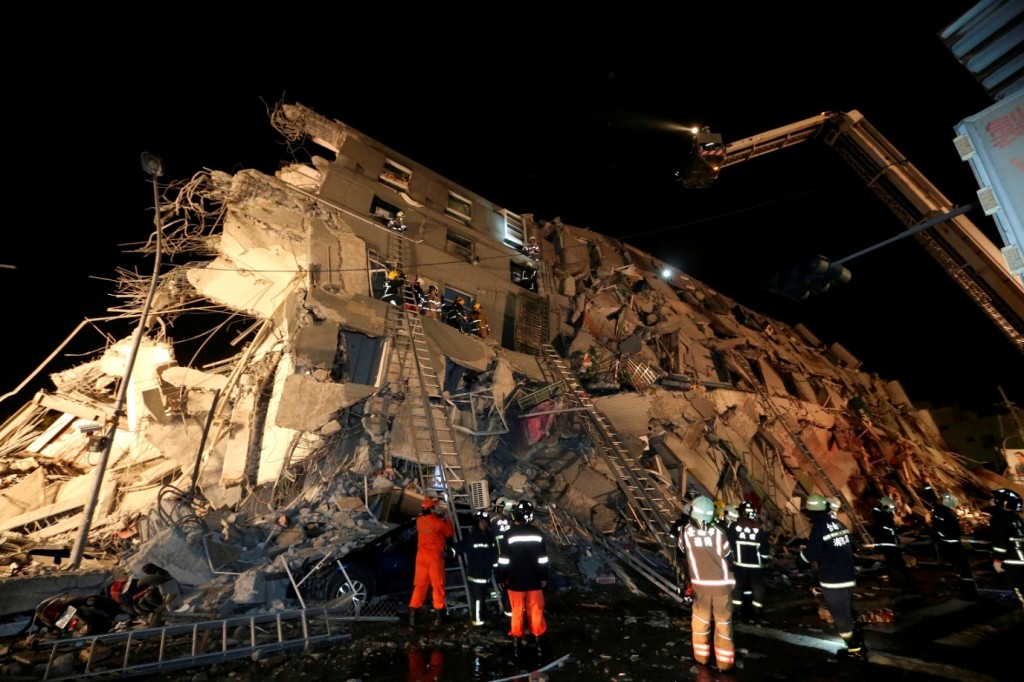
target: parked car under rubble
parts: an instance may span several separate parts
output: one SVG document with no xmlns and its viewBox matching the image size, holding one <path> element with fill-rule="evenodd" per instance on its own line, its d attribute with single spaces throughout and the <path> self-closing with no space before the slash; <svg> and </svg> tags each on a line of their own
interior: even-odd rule
<svg viewBox="0 0 1024 682">
<path fill-rule="evenodd" d="M 361 606 L 378 599 L 407 597 L 412 593 L 417 547 L 416 518 L 410 518 L 384 533 L 338 557 L 332 554 L 309 557 L 303 564 L 301 574 L 307 576 L 299 585 L 304 599 L 317 602 L 327 602 L 352 593 L 352 600 Z M 457 580 L 459 576 L 457 559 L 448 556 L 446 564 L 450 581 Z"/>
</svg>

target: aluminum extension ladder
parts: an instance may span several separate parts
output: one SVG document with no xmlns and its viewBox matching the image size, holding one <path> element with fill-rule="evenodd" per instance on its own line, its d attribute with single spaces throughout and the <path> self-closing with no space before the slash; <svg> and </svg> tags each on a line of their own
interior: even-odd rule
<svg viewBox="0 0 1024 682">
<path fill-rule="evenodd" d="M 307 650 L 341 641 L 350 637 L 349 633 L 342 631 L 335 621 L 352 620 L 350 607 L 321 607 L 250 616 L 240 616 L 196 623 L 171 625 L 40 643 L 37 647 L 49 647 L 50 651 L 43 679 L 48 681 L 75 680 L 121 679 L 190 668 L 299 649 Z M 77 669 L 69 673 L 55 673 L 54 664 L 62 655 L 71 653 L 75 657 Z"/>
<path fill-rule="evenodd" d="M 442 399 L 444 379 L 437 374 L 417 306 L 410 310 L 410 304 L 419 304 L 408 280 L 402 290 L 403 306 L 393 306 L 387 319 L 393 347 L 389 368 L 404 387 L 405 401 L 409 407 L 421 488 L 425 492 L 433 489 L 447 502 L 450 518 L 455 529 L 456 541 L 461 540 L 471 527 L 463 524 L 457 512 L 459 508 L 472 510 L 473 504 L 451 421 L 450 406 Z M 469 592 L 464 559 L 460 557 L 459 562 L 446 570 L 446 605 L 448 611 L 470 610 Z M 406 264 L 405 249 L 407 239 L 394 232 L 389 238 L 389 257 L 393 267 L 404 269 Z"/>
<path fill-rule="evenodd" d="M 594 446 L 615 476 L 620 488 L 626 496 L 635 521 L 643 533 L 651 533 L 666 557 L 672 558 L 675 546 L 670 535 L 671 526 L 677 514 L 663 487 L 649 475 L 645 468 L 635 459 L 612 426 L 591 401 L 589 395 L 582 389 L 570 367 L 552 346 L 544 345 L 544 358 L 547 367 L 556 375 L 553 380 L 563 380 L 568 388 L 565 394 L 582 407 L 590 422 L 584 426 L 594 442 Z"/>
<path fill-rule="evenodd" d="M 804 458 L 817 472 L 816 481 L 832 495 L 846 502 L 847 515 L 862 542 L 866 546 L 872 545 L 874 540 L 869 530 L 855 510 L 854 506 L 833 483 L 821 465 L 799 435 L 791 429 L 760 382 L 753 378 L 748 378 L 748 382 L 752 385 L 763 405 L 772 413 L 774 420 L 780 424 L 800 451 Z"/>
</svg>

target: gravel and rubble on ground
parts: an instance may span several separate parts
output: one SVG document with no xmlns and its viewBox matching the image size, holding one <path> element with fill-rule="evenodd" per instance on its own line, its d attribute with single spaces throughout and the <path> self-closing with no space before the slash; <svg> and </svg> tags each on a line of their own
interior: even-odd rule
<svg viewBox="0 0 1024 682">
<path fill-rule="evenodd" d="M 892 497 L 910 543 L 929 516 L 922 485 L 955 493 L 966 532 L 985 528 L 989 491 L 1019 484 L 968 463 L 948 447 L 927 409 L 916 409 L 897 382 L 869 373 L 840 343 L 824 343 L 805 327 L 766 318 L 681 272 L 665 277 L 657 260 L 618 240 L 555 220 L 527 219 L 528 229 L 542 238 L 540 289 L 529 293 L 552 332 L 528 353 L 525 339 L 503 346 L 502 314 L 492 313 L 490 339 L 465 334 L 412 308 L 398 313 L 375 290 L 397 238 L 427 264 L 435 246 L 396 234 L 349 208 L 330 177 L 356 172 L 341 153 L 333 163 L 317 155 L 310 167 L 291 163 L 277 173 L 205 171 L 164 187 L 162 251 L 174 261 L 156 277 L 155 297 L 138 274 L 119 272 L 115 316 L 139 323 L 135 337 L 104 333 L 102 350 L 59 367 L 43 364 L 54 386 L 37 392 L 0 426 L 0 618 L 21 618 L 45 597 L 70 589 L 100 589 L 112 580 L 137 576 L 148 563 L 165 568 L 182 587 L 182 601 L 165 619 L 212 618 L 296 609 L 303 567 L 327 555 L 341 557 L 415 514 L 424 496 L 474 495 L 484 508 L 500 496 L 534 501 L 558 571 L 576 584 L 618 587 L 678 604 L 667 525 L 683 514 L 692 494 L 754 503 L 775 545 L 780 576 L 790 573 L 794 546 L 807 530 L 800 501 L 813 491 L 842 497 L 842 517 L 867 545 L 865 518 L 879 497 Z M 472 291 L 492 309 L 518 291 L 506 259 L 420 268 L 424 280 Z M 373 143 L 296 104 L 275 108 L 271 121 L 290 141 Z M 460 476 L 454 482 L 436 470 L 453 466 L 423 445 L 431 439 L 416 410 L 442 409 Z M 412 333 L 422 345 L 417 366 L 394 350 Z M 443 369 L 444 385 L 427 390 L 421 363 Z M 68 339 L 103 327 L 99 319 L 80 325 Z M 640 508 L 656 499 L 657 512 Z"/>
</svg>

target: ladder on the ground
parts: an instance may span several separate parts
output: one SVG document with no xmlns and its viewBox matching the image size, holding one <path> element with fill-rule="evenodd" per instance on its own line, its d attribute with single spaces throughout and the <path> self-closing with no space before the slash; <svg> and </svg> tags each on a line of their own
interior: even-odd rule
<svg viewBox="0 0 1024 682">
<path fill-rule="evenodd" d="M 653 478 L 629 451 L 618 434 L 579 384 L 571 368 L 552 346 L 545 344 L 544 349 L 544 363 L 556 375 L 551 379 L 564 381 L 568 389 L 565 393 L 583 409 L 588 418 L 584 423 L 596 451 L 600 454 L 615 477 L 626 498 L 635 522 L 643 532 L 651 533 L 666 557 L 671 558 L 674 551 L 674 544 L 670 535 L 671 524 L 679 514 L 669 500 L 663 486 Z"/>
<path fill-rule="evenodd" d="M 48 681 L 69 680 L 91 680 L 135 677 L 269 655 L 298 649 L 309 650 L 341 641 L 352 636 L 341 628 L 340 622 L 354 620 L 350 606 L 291 610 L 252 616 L 239 616 L 195 623 L 170 625 L 39 643 L 37 647 L 50 649 L 43 678 Z M 55 666 L 67 653 L 74 657 L 74 669 L 69 671 L 65 665 Z"/>
</svg>

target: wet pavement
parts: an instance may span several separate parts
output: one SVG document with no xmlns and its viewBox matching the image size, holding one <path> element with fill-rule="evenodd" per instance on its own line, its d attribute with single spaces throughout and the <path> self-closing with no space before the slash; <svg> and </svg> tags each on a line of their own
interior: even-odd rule
<svg viewBox="0 0 1024 682">
<path fill-rule="evenodd" d="M 777 575 L 767 595 L 764 623 L 737 622 L 734 629 L 738 666 L 727 674 L 693 664 L 688 609 L 666 599 L 636 596 L 620 585 L 565 588 L 549 592 L 546 612 L 550 628 L 540 652 L 529 638 L 517 653 L 507 635 L 507 620 L 495 615 L 487 625 L 474 628 L 463 613 L 454 615 L 441 625 L 408 626 L 404 620 L 349 623 L 350 640 L 306 654 L 296 652 L 269 656 L 264 661 L 217 665 L 134 678 L 148 680 L 236 681 L 245 680 L 473 680 L 547 679 L 556 682 L 711 680 L 901 680 L 908 682 L 939 679 L 989 681 L 1021 679 L 1010 670 L 1012 654 L 1024 645 L 1024 610 L 994 573 L 979 571 L 980 597 L 971 601 L 948 589 L 952 577 L 924 564 L 912 573 L 918 586 L 913 590 L 895 590 L 880 576 L 860 576 L 855 605 L 866 617 L 884 620 L 891 609 L 891 622 L 876 622 L 865 625 L 868 661 L 851 661 L 836 655 L 841 642 L 827 621 L 805 575 L 786 583 Z M 22 679 L 40 679 L 26 670 Z"/>
</svg>

